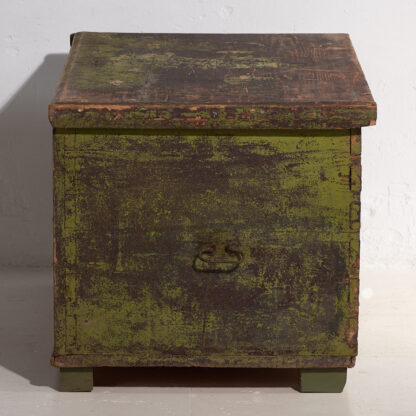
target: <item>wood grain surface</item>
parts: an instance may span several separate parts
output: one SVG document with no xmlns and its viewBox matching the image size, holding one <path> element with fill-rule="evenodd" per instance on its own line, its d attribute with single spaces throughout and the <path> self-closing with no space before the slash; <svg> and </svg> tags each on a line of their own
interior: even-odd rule
<svg viewBox="0 0 416 416">
<path fill-rule="evenodd" d="M 376 107 L 348 35 L 344 34 L 133 34 L 80 32 L 74 35 L 70 55 L 55 97 L 50 107 L 50 120 L 55 127 L 70 128 L 272 128 L 349 128 L 375 124 Z"/>
</svg>

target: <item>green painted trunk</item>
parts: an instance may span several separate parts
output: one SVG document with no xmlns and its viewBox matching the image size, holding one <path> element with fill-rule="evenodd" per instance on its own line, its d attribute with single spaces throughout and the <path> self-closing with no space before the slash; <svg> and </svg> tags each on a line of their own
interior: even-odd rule
<svg viewBox="0 0 416 416">
<path fill-rule="evenodd" d="M 360 130 L 279 130 L 269 131 L 129 130 L 55 129 L 54 134 L 55 253 L 55 346 L 53 362 L 57 366 L 158 365 L 265 367 L 348 367 L 353 365 L 357 349 L 360 166 Z"/>
</svg>

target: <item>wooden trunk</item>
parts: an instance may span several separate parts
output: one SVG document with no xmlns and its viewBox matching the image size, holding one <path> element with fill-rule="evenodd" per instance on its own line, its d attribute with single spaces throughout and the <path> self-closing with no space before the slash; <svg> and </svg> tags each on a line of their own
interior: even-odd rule
<svg viewBox="0 0 416 416">
<path fill-rule="evenodd" d="M 168 35 L 81 33 L 75 34 L 68 62 L 49 113 L 54 130 L 55 341 L 52 364 L 65 370 L 62 374 L 62 390 L 91 390 L 92 368 L 103 366 L 179 366 L 299 368 L 301 391 L 342 391 L 347 367 L 353 367 L 357 350 L 360 206 L 361 172 L 361 127 L 375 123 L 376 108 L 347 35 Z"/>
</svg>

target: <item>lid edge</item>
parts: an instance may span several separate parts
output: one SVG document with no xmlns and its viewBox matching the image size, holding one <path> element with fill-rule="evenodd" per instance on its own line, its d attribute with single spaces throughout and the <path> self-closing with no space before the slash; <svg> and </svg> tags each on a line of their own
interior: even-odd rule
<svg viewBox="0 0 416 416">
<path fill-rule="evenodd" d="M 218 129 L 298 129 L 351 128 L 375 125 L 377 114 L 377 104 L 373 101 L 363 103 L 333 103 L 329 104 L 317 103 L 286 105 L 194 105 L 190 106 L 136 105 L 53 103 L 49 105 L 49 119 L 53 127 L 60 128 L 99 128 L 140 129 L 144 128 L 153 129 L 165 128 Z"/>
</svg>

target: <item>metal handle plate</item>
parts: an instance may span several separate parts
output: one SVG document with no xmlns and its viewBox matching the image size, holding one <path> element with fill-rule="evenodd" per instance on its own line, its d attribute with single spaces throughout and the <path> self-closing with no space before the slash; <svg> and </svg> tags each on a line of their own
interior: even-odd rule
<svg viewBox="0 0 416 416">
<path fill-rule="evenodd" d="M 216 255 L 217 251 L 217 247 L 216 244 L 211 244 L 200 249 L 194 261 L 194 267 L 197 271 L 206 272 L 219 272 L 226 273 L 235 270 L 241 263 L 244 259 L 244 254 L 237 246 L 235 242 L 228 242 L 224 248 L 224 255 Z M 205 266 L 198 268 L 196 264 L 197 259 L 205 263 Z M 223 265 L 225 266 L 229 265 L 232 267 L 220 267 Z"/>
</svg>

